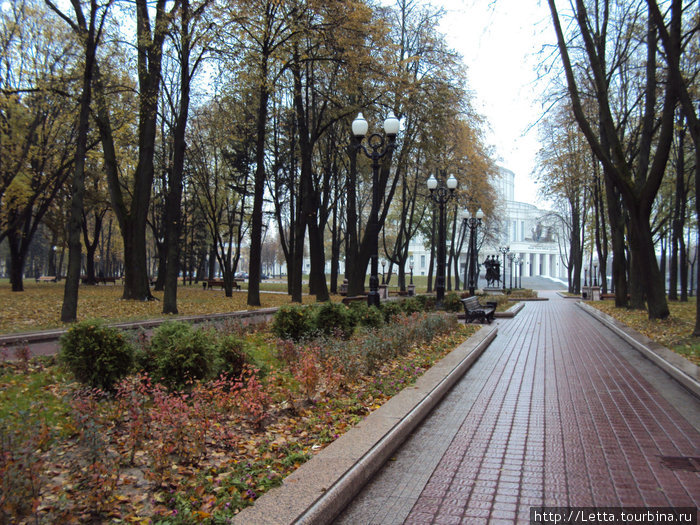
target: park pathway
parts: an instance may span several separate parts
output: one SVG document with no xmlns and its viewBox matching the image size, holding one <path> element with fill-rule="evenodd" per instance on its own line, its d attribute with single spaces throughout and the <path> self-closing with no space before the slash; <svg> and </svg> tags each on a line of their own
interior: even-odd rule
<svg viewBox="0 0 700 525">
<path fill-rule="evenodd" d="M 638 356 L 626 343 L 571 302 L 548 292 L 549 301 L 528 303 L 514 319 L 500 320 L 498 337 L 436 409 L 335 522 L 345 524 L 530 523 L 531 506 L 696 507 L 700 504 L 700 401 L 681 388 L 651 364 Z"/>
</svg>

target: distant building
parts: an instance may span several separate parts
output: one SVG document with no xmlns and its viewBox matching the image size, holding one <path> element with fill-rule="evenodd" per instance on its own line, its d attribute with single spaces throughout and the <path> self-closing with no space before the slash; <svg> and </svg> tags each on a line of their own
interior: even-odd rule
<svg viewBox="0 0 700 525">
<path fill-rule="evenodd" d="M 498 245 L 484 245 L 479 252 L 480 263 L 490 255 L 498 255 L 502 265 L 503 257 L 499 250 L 500 246 L 508 246 L 510 250 L 522 263 L 522 276 L 543 276 L 566 280 L 567 272 L 561 259 L 561 251 L 566 247 L 560 221 L 549 211 L 540 209 L 533 205 L 515 200 L 514 184 L 515 174 L 510 170 L 499 167 L 499 178 L 496 188 L 504 207 L 504 216 Z M 511 275 L 509 266 L 507 275 Z M 515 270 L 515 276 L 519 270 Z"/>
<path fill-rule="evenodd" d="M 512 264 L 506 257 L 506 285 L 510 285 L 511 269 L 515 278 L 522 271 L 522 276 L 543 276 L 567 281 L 567 271 L 561 259 L 561 250 L 565 249 L 566 244 L 558 219 L 549 211 L 540 209 L 533 205 L 515 200 L 515 174 L 510 170 L 499 167 L 499 173 L 494 185 L 499 199 L 499 224 L 496 231 L 491 231 L 491 240 L 480 247 L 477 260 L 481 266 L 480 280 L 484 280 L 484 271 L 483 262 L 490 256 L 497 256 L 501 266 L 501 275 L 503 275 L 503 256 L 499 249 L 504 246 L 509 248 L 511 252 L 521 264 Z M 409 265 L 412 261 L 415 275 L 428 275 L 430 260 L 430 250 L 425 248 L 424 238 L 417 238 L 412 241 L 410 249 Z M 466 240 L 460 258 L 460 278 L 463 279 L 467 257 Z M 485 224 L 485 229 L 494 226 Z"/>
</svg>

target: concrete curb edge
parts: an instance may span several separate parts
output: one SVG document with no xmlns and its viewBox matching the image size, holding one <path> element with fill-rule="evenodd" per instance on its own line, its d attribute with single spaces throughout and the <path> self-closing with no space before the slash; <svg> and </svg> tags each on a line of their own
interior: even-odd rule
<svg viewBox="0 0 700 525">
<path fill-rule="evenodd" d="M 494 315 L 495 318 L 513 318 L 524 308 L 525 304 L 524 302 L 519 302 L 514 305 L 504 312 L 496 312 Z"/>
<path fill-rule="evenodd" d="M 199 323 L 232 319 L 238 319 L 245 320 L 258 317 L 263 317 L 270 320 L 278 308 L 273 307 L 254 310 L 244 310 L 226 313 L 177 316 L 170 318 L 157 318 L 135 321 L 108 323 L 107 326 L 123 330 L 149 329 L 168 321 Z M 20 333 L 12 333 L 0 335 L 0 346 L 12 346 L 20 344 L 41 342 L 58 340 L 68 329 L 48 329 L 48 330 Z"/>
<path fill-rule="evenodd" d="M 694 395 L 700 399 L 700 368 L 686 359 L 634 330 L 603 312 L 580 301 L 577 305 L 600 322 L 605 325 L 627 342 L 648 359 L 653 362 Z"/>
<path fill-rule="evenodd" d="M 328 523 L 342 511 L 352 499 L 464 374 L 496 337 L 498 330 L 496 326 L 485 326 L 422 375 L 413 387 L 406 388 L 290 475 L 281 486 L 272 490 L 259 499 L 254 506 L 246 508 L 236 516 L 233 523 L 258 524 L 298 524 L 311 525 Z"/>
</svg>

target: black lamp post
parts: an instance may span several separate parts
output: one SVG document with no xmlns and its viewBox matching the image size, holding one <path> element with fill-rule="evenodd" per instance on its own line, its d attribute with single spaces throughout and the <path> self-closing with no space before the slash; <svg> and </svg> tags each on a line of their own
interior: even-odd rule
<svg viewBox="0 0 700 525">
<path fill-rule="evenodd" d="M 381 263 L 382 269 L 382 284 L 386 284 L 385 275 L 385 269 L 386 261 L 383 259 Z"/>
<path fill-rule="evenodd" d="M 593 286 L 598 286 L 598 281 L 597 276 L 598 278 L 597 271 L 597 263 L 594 263 L 593 268 L 594 268 L 593 279 L 594 281 Z"/>
<path fill-rule="evenodd" d="M 519 288 L 522 289 L 522 268 L 523 260 L 522 258 L 518 258 L 518 263 L 519 273 L 518 271 L 519 277 Z"/>
<path fill-rule="evenodd" d="M 471 216 L 465 218 L 466 223 L 469 228 L 470 232 L 468 266 L 468 284 L 470 296 L 473 296 L 478 283 L 478 269 L 477 265 L 478 258 L 476 238 L 477 229 L 482 224 L 483 212 L 480 207 L 475 216 L 471 217 Z"/>
<path fill-rule="evenodd" d="M 510 288 L 512 292 L 513 284 L 513 277 L 514 263 L 516 256 L 514 253 L 509 253 L 507 257 L 510 262 L 510 270 L 511 268 L 510 277 Z M 517 279 L 516 281 L 516 287 L 517 285 Z"/>
<path fill-rule="evenodd" d="M 371 245 L 370 288 L 368 296 L 368 306 L 379 306 L 380 302 L 379 295 L 378 264 L 378 237 L 379 233 L 378 222 L 378 210 L 380 203 L 378 180 L 380 164 L 380 159 L 393 150 L 400 123 L 391 111 L 384 122 L 384 130 L 387 140 L 380 133 L 374 133 L 369 136 L 367 141 L 369 150 L 362 144 L 362 140 L 368 133 L 368 123 L 360 112 L 352 124 L 352 132 L 357 141 L 357 149 L 362 151 L 372 162 L 373 175 L 372 180 L 372 207 L 367 227 Z"/>
<path fill-rule="evenodd" d="M 413 257 L 411 254 L 410 259 L 409 265 L 410 273 L 410 284 L 413 285 L 413 270 L 414 266 L 413 261 Z"/>
<path fill-rule="evenodd" d="M 506 254 L 508 254 L 510 250 L 511 249 L 507 246 L 502 246 L 498 249 L 503 256 L 503 292 L 507 291 L 506 290 Z"/>
<path fill-rule="evenodd" d="M 457 179 L 452 175 L 447 179 L 444 185 L 439 185 L 435 176 L 431 175 L 427 182 L 431 197 L 439 206 L 439 224 L 438 231 L 439 237 L 437 251 L 437 258 L 436 297 L 436 307 L 441 308 L 444 300 L 445 284 L 445 268 L 446 260 L 445 246 L 446 242 L 445 219 L 445 204 L 451 199 L 458 184 Z M 446 175 L 443 170 L 442 177 Z"/>
</svg>

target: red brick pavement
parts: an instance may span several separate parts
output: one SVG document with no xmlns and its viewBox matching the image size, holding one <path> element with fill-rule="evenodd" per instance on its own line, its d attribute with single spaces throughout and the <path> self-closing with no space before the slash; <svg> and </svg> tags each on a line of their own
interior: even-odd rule
<svg viewBox="0 0 700 525">
<path fill-rule="evenodd" d="M 498 337 L 486 352 L 500 352 L 497 363 L 456 435 L 412 509 L 405 523 L 529 523 L 530 506 L 698 506 L 700 502 L 700 472 L 668 468 L 666 457 L 700 457 L 700 435 L 614 348 L 616 337 L 572 303 L 562 299 L 528 304 L 518 316 L 500 324 Z"/>
</svg>

